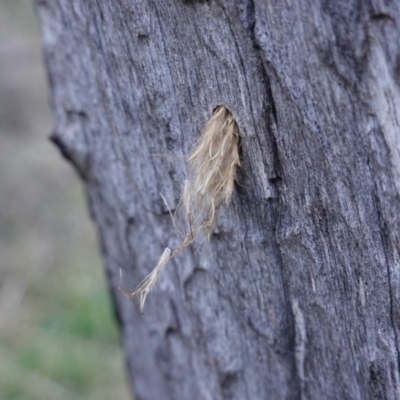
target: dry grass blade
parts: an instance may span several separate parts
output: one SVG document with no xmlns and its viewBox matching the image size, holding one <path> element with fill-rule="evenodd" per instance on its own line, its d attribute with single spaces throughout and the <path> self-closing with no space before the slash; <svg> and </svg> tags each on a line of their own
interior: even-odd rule
<svg viewBox="0 0 400 400">
<path fill-rule="evenodd" d="M 154 269 L 138 286 L 138 288 L 131 293 L 125 292 L 119 284 L 119 289 L 125 296 L 130 297 L 134 297 L 138 295 L 140 296 L 140 310 L 143 314 L 143 310 L 146 298 L 157 281 L 159 276 L 164 269 L 171 257 L 171 249 L 168 247 L 166 247 L 159 260 L 157 265 Z"/>
</svg>

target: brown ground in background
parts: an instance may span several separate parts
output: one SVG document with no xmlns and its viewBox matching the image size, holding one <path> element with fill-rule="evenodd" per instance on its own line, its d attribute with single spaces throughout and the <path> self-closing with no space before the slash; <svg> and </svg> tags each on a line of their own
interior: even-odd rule
<svg viewBox="0 0 400 400">
<path fill-rule="evenodd" d="M 104 280 L 93 228 L 89 220 L 80 184 L 72 169 L 62 158 L 48 139 L 53 123 L 48 104 L 47 85 L 43 68 L 39 29 L 32 2 L 28 0 L 0 0 L 0 398 L 4 400 L 18 399 L 41 400 L 66 399 L 104 400 L 129 398 L 123 370 L 123 358 Z"/>
</svg>

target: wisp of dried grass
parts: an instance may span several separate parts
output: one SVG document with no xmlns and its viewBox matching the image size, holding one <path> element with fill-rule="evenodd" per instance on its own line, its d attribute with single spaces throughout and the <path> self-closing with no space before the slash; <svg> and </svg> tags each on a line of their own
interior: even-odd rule
<svg viewBox="0 0 400 400">
<path fill-rule="evenodd" d="M 188 160 L 191 167 L 191 174 L 184 191 L 183 202 L 185 206 L 187 216 L 195 225 L 195 229 L 204 228 L 209 239 L 210 239 L 219 208 L 224 203 L 228 206 L 232 197 L 237 168 L 240 164 L 239 151 L 239 134 L 237 124 L 229 110 L 222 106 L 218 106 L 204 128 L 198 144 Z"/>
<path fill-rule="evenodd" d="M 240 144 L 240 138 L 237 124 L 231 112 L 223 106 L 217 106 L 214 110 L 213 114 L 206 124 L 198 142 L 193 152 L 188 159 L 190 167 L 189 179 L 186 181 L 182 197 L 184 208 L 184 215 L 189 232 L 183 235 L 181 244 L 173 251 L 167 246 L 164 251 L 156 267 L 139 285 L 132 293 L 127 293 L 120 287 L 121 292 L 128 297 L 140 296 L 140 308 L 142 313 L 146 298 L 169 261 L 193 242 L 197 232 L 204 230 L 209 240 L 220 208 L 224 203 L 228 206 L 232 198 L 236 176 L 236 171 L 240 164 L 239 150 Z M 180 232 L 176 227 L 174 215 L 170 214 L 176 231 Z"/>
</svg>

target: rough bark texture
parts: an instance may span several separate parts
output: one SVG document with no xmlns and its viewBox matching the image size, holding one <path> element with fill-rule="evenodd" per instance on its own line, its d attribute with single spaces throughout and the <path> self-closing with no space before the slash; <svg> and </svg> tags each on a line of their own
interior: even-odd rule
<svg viewBox="0 0 400 400">
<path fill-rule="evenodd" d="M 53 138 L 84 179 L 93 216 L 98 226 L 111 287 L 118 312 L 134 390 L 138 400 L 183 399 L 400 399 L 399 335 L 400 309 L 400 199 L 400 3 L 395 0 L 295 0 L 291 1 L 249 0 L 236 1 L 132 0 L 92 1 L 82 0 L 37 0 L 57 122 Z M 137 301 L 124 298 L 117 290 L 120 267 L 124 272 L 124 288 L 131 288 L 152 270 L 168 241 L 172 223 L 160 191 L 172 207 L 177 205 L 188 171 L 185 159 L 215 105 L 226 105 L 238 120 L 242 139 L 242 165 L 233 206 L 221 210 L 211 243 L 200 242 L 185 251 L 168 266 L 158 288 L 151 294 L 141 317 Z"/>
</svg>

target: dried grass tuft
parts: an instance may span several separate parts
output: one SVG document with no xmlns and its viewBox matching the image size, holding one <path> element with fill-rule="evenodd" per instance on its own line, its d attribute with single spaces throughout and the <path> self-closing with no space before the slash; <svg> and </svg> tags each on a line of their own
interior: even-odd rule
<svg viewBox="0 0 400 400">
<path fill-rule="evenodd" d="M 229 204 L 232 197 L 236 175 L 236 169 L 240 166 L 239 149 L 239 134 L 237 124 L 229 110 L 222 106 L 218 106 L 204 128 L 198 145 L 188 160 L 191 167 L 190 179 L 186 183 L 183 199 L 188 219 L 199 228 L 204 228 L 209 240 L 211 235 L 219 209 L 223 203 Z"/>
<path fill-rule="evenodd" d="M 240 165 L 239 149 L 240 141 L 238 126 L 233 116 L 228 109 L 223 106 L 219 106 L 214 109 L 213 114 L 205 126 L 195 149 L 188 159 L 190 170 L 189 180 L 186 181 L 182 198 L 185 220 L 189 232 L 183 235 L 176 225 L 174 215 L 170 212 L 175 230 L 182 236 L 182 242 L 173 252 L 168 246 L 164 251 L 155 269 L 139 284 L 138 288 L 131 293 L 126 292 L 120 287 L 121 292 L 128 297 L 140 296 L 140 308 L 142 313 L 146 298 L 169 261 L 176 256 L 185 248 L 192 244 L 198 231 L 204 230 L 209 240 L 220 208 L 224 203 L 228 205 L 232 198 L 236 176 L 236 170 Z"/>
</svg>

